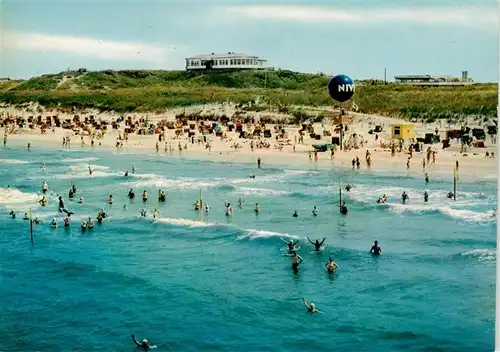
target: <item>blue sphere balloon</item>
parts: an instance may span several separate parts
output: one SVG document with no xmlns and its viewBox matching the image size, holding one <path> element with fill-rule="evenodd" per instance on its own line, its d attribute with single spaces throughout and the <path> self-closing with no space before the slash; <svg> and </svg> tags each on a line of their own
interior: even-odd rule
<svg viewBox="0 0 500 352">
<path fill-rule="evenodd" d="M 345 75 L 341 74 L 331 78 L 328 83 L 328 91 L 331 98 L 339 102 L 344 102 L 348 100 L 353 96 L 354 92 L 354 84 L 351 78 Z"/>
</svg>

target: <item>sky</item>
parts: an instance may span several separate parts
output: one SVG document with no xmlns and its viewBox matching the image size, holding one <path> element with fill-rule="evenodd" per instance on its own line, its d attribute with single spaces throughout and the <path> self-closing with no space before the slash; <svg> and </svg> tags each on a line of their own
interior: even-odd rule
<svg viewBox="0 0 500 352">
<path fill-rule="evenodd" d="M 409 1 L 405 0 L 379 1 L 259 1 L 143 1 L 91 0 L 81 1 L 0 0 L 0 42 L 1 46 L 0 77 L 25 78 L 80 68 L 91 70 L 118 69 L 154 69 L 181 70 L 185 68 L 185 58 L 199 54 L 241 52 L 268 60 L 267 66 L 309 73 L 345 74 L 354 79 L 383 79 L 385 68 L 389 82 L 397 75 L 412 74 L 452 75 L 460 78 L 462 70 L 467 70 L 470 77 L 479 82 L 499 82 L 499 39 L 500 5 L 496 0 L 482 1 Z"/>
</svg>

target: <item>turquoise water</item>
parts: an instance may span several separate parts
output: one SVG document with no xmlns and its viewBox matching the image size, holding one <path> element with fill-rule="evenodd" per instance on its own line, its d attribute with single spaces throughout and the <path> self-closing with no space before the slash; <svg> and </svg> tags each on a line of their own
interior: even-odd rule
<svg viewBox="0 0 500 352">
<path fill-rule="evenodd" d="M 1 301 L 0 350 L 17 351 L 136 351 L 129 334 L 141 339 L 145 337 L 161 351 L 492 351 L 494 337 L 495 233 L 496 223 L 491 215 L 496 203 L 496 185 L 490 181 L 460 182 L 456 203 L 445 198 L 452 182 L 448 179 L 434 180 L 426 187 L 422 179 L 401 175 L 372 174 L 330 167 L 318 168 L 313 164 L 304 170 L 265 165 L 260 171 L 252 164 L 218 163 L 172 156 L 143 156 L 76 150 L 27 150 L 0 148 L 0 245 Z M 294 274 L 280 238 L 299 238 L 303 246 L 299 252 L 304 260 L 298 274 Z M 346 196 L 350 214 L 341 217 L 337 209 L 339 176 L 355 185 Z M 69 232 L 62 227 L 62 216 L 57 210 L 56 193 L 64 195 L 66 207 L 75 212 Z M 91 231 L 82 234 L 78 225 L 83 218 L 94 217 L 103 206 L 109 216 Z M 32 205 L 33 213 L 46 221 L 34 227 L 34 247 L 29 244 L 29 224 L 21 217 Z M 138 213 L 143 206 L 140 196 L 143 189 L 149 190 L 148 212 L 158 207 L 161 219 L 141 218 Z M 202 218 L 190 205 L 199 197 L 200 185 L 212 211 Z M 37 195 L 44 179 L 49 184 L 49 203 L 44 209 L 37 205 Z M 304 238 L 327 238 L 324 251 L 317 254 Z M 302 296 L 315 303 L 322 314 L 309 315 L 300 301 Z M 324 264 L 332 255 L 340 267 L 332 277 L 325 272 Z M 374 239 L 378 239 L 384 254 L 377 258 L 367 253 Z M 157 205 L 155 194 L 157 187 L 167 191 L 167 203 Z M 234 212 L 230 219 L 224 215 L 224 201 L 232 201 Z M 68 200 L 67 193 L 72 182 L 78 187 L 75 201 Z M 390 197 L 388 205 L 377 205 L 374 200 L 384 192 Z M 401 206 L 399 196 L 404 189 L 409 193 L 410 203 Z M 135 160 L 137 173 L 122 177 Z M 59 229 L 49 228 L 50 218 L 58 217 Z M 427 188 L 431 201 L 424 205 L 421 194 Z M 137 199 L 130 201 L 126 192 L 134 187 Z M 91 178 L 86 174 L 89 163 L 96 170 Z M 239 196 L 245 201 L 242 210 L 235 205 Z M 12 207 L 18 212 L 15 220 L 7 215 Z M 252 208 L 257 201 L 262 211 L 257 216 Z M 310 210 L 316 205 L 320 216 L 313 217 Z M 114 198 L 114 205 L 105 204 L 110 193 Z M 293 210 L 298 209 L 299 218 L 291 218 Z M 76 204 L 79 197 L 84 196 L 84 204 Z M 39 169 L 42 162 L 46 162 L 46 171 Z M 255 181 L 246 177 L 254 172 Z"/>
</svg>

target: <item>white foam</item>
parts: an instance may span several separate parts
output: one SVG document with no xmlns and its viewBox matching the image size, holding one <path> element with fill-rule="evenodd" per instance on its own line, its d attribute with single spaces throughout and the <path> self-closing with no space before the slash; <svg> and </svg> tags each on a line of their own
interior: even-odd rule
<svg viewBox="0 0 500 352">
<path fill-rule="evenodd" d="M 39 197 L 36 193 L 27 193 L 11 188 L 0 188 L 0 204 L 12 207 L 26 204 L 36 202 L 38 201 Z"/>
<path fill-rule="evenodd" d="M 234 191 L 235 194 L 246 196 L 264 196 L 262 197 L 271 196 L 278 196 L 287 195 L 291 193 L 289 192 L 276 190 L 260 188 L 242 187 L 237 187 Z"/>
<path fill-rule="evenodd" d="M 236 238 L 236 240 L 241 240 L 246 238 L 250 238 L 251 240 L 259 238 L 279 237 L 283 237 L 297 239 L 299 238 L 296 236 L 291 235 L 287 233 L 283 233 L 265 230 L 247 229 L 245 234 L 241 235 Z"/>
<path fill-rule="evenodd" d="M 91 164 L 81 163 L 79 164 L 69 165 L 70 172 L 62 174 L 55 175 L 54 177 L 57 179 L 61 179 L 84 178 L 103 177 L 120 176 L 124 175 L 120 173 L 111 173 L 106 171 L 110 169 L 108 166 L 99 165 Z M 92 175 L 89 174 L 88 167 L 90 166 L 92 170 Z"/>
<path fill-rule="evenodd" d="M 215 226 L 218 224 L 206 222 L 179 218 L 157 218 L 156 221 L 162 223 L 163 223 L 180 226 L 195 227 L 210 227 Z"/>
<path fill-rule="evenodd" d="M 461 255 L 464 256 L 469 256 L 478 258 L 479 261 L 492 261 L 496 259 L 496 251 L 491 249 L 475 249 L 470 251 L 462 253 Z"/>
<path fill-rule="evenodd" d="M 26 164 L 29 162 L 20 160 L 13 159 L 0 159 L 0 164 Z"/>
<path fill-rule="evenodd" d="M 92 161 L 96 161 L 100 159 L 96 157 L 83 157 L 81 158 L 70 158 L 62 159 L 61 162 L 74 163 L 86 163 Z"/>
</svg>

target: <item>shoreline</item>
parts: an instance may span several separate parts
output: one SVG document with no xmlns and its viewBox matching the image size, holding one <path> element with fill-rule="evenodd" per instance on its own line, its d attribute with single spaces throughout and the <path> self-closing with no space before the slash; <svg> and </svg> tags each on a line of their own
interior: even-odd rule
<svg viewBox="0 0 500 352">
<path fill-rule="evenodd" d="M 212 104 L 183 109 L 174 109 L 162 115 L 146 116 L 134 113 L 121 116 L 93 111 L 95 120 L 107 125 L 107 129 L 91 123 L 72 124 L 72 129 L 54 128 L 49 123 L 45 134 L 41 134 L 40 125 L 30 129 L 17 127 L 11 123 L 4 126 L 3 137 L 7 134 L 7 147 L 26 148 L 29 142 L 33 148 L 45 147 L 63 149 L 63 139 L 70 137 L 72 148 L 91 153 L 103 149 L 110 152 L 167 157 L 174 155 L 191 159 L 250 164 L 257 166 L 257 158 L 261 158 L 263 167 L 270 164 L 304 169 L 317 168 L 323 169 L 338 168 L 348 171 L 353 169 L 352 160 L 359 157 L 360 167 L 354 167 L 356 172 L 391 173 L 424 178 L 427 172 L 430 179 L 434 177 L 452 179 L 456 161 L 459 163 L 458 178 L 465 180 L 496 180 L 498 176 L 497 158 L 486 157 L 486 153 L 496 153 L 497 147 L 491 137 L 487 136 L 483 148 L 470 146 L 462 155 L 460 142 L 450 139 L 450 146 L 443 150 L 441 143 L 422 145 L 422 151 L 414 152 L 410 160 L 408 139 L 402 143 L 402 152 L 397 151 L 399 142 L 392 133 L 392 125 L 412 125 L 414 137 L 436 133 L 441 139 L 446 138 L 446 131 L 460 127 L 445 124 L 442 120 L 430 124 L 414 123 L 387 117 L 350 112 L 344 140 L 349 150 L 341 150 L 337 147 L 331 160 L 331 150 L 316 153 L 319 160 L 315 161 L 314 144 L 327 144 L 332 142 L 332 136 L 338 137 L 337 123 L 329 118 L 319 122 L 309 124 L 310 131 L 300 131 L 305 126 L 266 123 L 256 138 L 240 138 L 240 133 L 224 124 L 218 126 L 220 133 L 217 137 L 211 121 L 187 121 L 188 125 L 172 127 L 176 121 L 176 113 L 223 114 L 234 121 L 253 120 L 240 125 L 245 133 L 253 133 L 267 112 L 251 114 L 246 112 L 242 117 L 235 117 L 239 110 L 230 104 L 217 105 Z M 26 111 L 10 107 L 2 110 L 11 116 L 26 117 Z M 425 160 L 427 147 L 435 153 L 435 162 Z M 129 128 L 133 127 L 131 133 L 126 133 L 126 119 L 131 119 Z M 60 119 L 72 122 L 70 114 L 63 114 Z M 396 154 L 391 156 L 390 145 L 396 143 Z M 268 130 L 272 137 L 262 138 L 264 129 Z M 371 166 L 366 161 L 367 150 L 370 154 Z M 275 117 L 287 119 L 285 115 L 275 113 Z M 205 130 L 206 125 L 212 125 L 213 130 Z M 122 143 L 122 148 L 117 150 L 116 143 Z M 379 127 L 382 131 L 374 132 L 374 127 Z M 79 121 L 87 119 L 82 113 Z M 165 138 L 159 143 L 160 134 Z M 315 134 L 315 138 L 309 135 L 311 131 Z M 473 127 L 474 121 L 467 124 Z"/>
<path fill-rule="evenodd" d="M 423 159 L 424 152 L 414 153 L 414 161 L 408 171 L 405 166 L 406 154 L 402 153 L 393 157 L 389 155 L 378 155 L 386 152 L 377 152 L 370 148 L 346 151 L 337 151 L 332 161 L 329 152 L 319 152 L 317 161 L 310 161 L 308 155 L 309 147 L 300 145 L 302 150 L 291 151 L 261 150 L 240 150 L 236 151 L 224 148 L 218 150 L 204 151 L 196 144 L 183 151 L 164 151 L 161 147 L 159 153 L 155 152 L 154 145 L 132 144 L 124 144 L 123 148 L 119 150 L 114 146 L 107 144 L 91 147 L 87 145 L 83 147 L 79 144 L 66 148 L 49 136 L 45 135 L 34 135 L 38 138 L 28 134 L 9 136 L 8 148 L 25 149 L 29 141 L 33 148 L 64 150 L 68 152 L 120 154 L 164 158 L 183 158 L 192 160 L 253 165 L 257 168 L 257 158 L 261 156 L 263 169 L 267 166 L 276 167 L 288 167 L 301 170 L 327 171 L 334 169 L 339 169 L 344 172 L 350 172 L 376 175 L 394 173 L 395 176 L 420 178 L 424 179 L 425 172 L 429 173 L 429 177 L 444 180 L 453 180 L 454 154 L 441 156 L 445 161 L 439 159 L 424 170 L 419 162 Z M 460 181 L 471 182 L 477 180 L 489 182 L 495 181 L 498 177 L 496 160 L 482 160 L 475 154 L 471 160 L 476 162 L 461 161 L 459 175 Z M 351 167 L 351 161 L 354 156 L 362 157 L 367 149 L 371 151 L 375 164 L 368 168 L 364 159 L 359 169 Z"/>
</svg>

